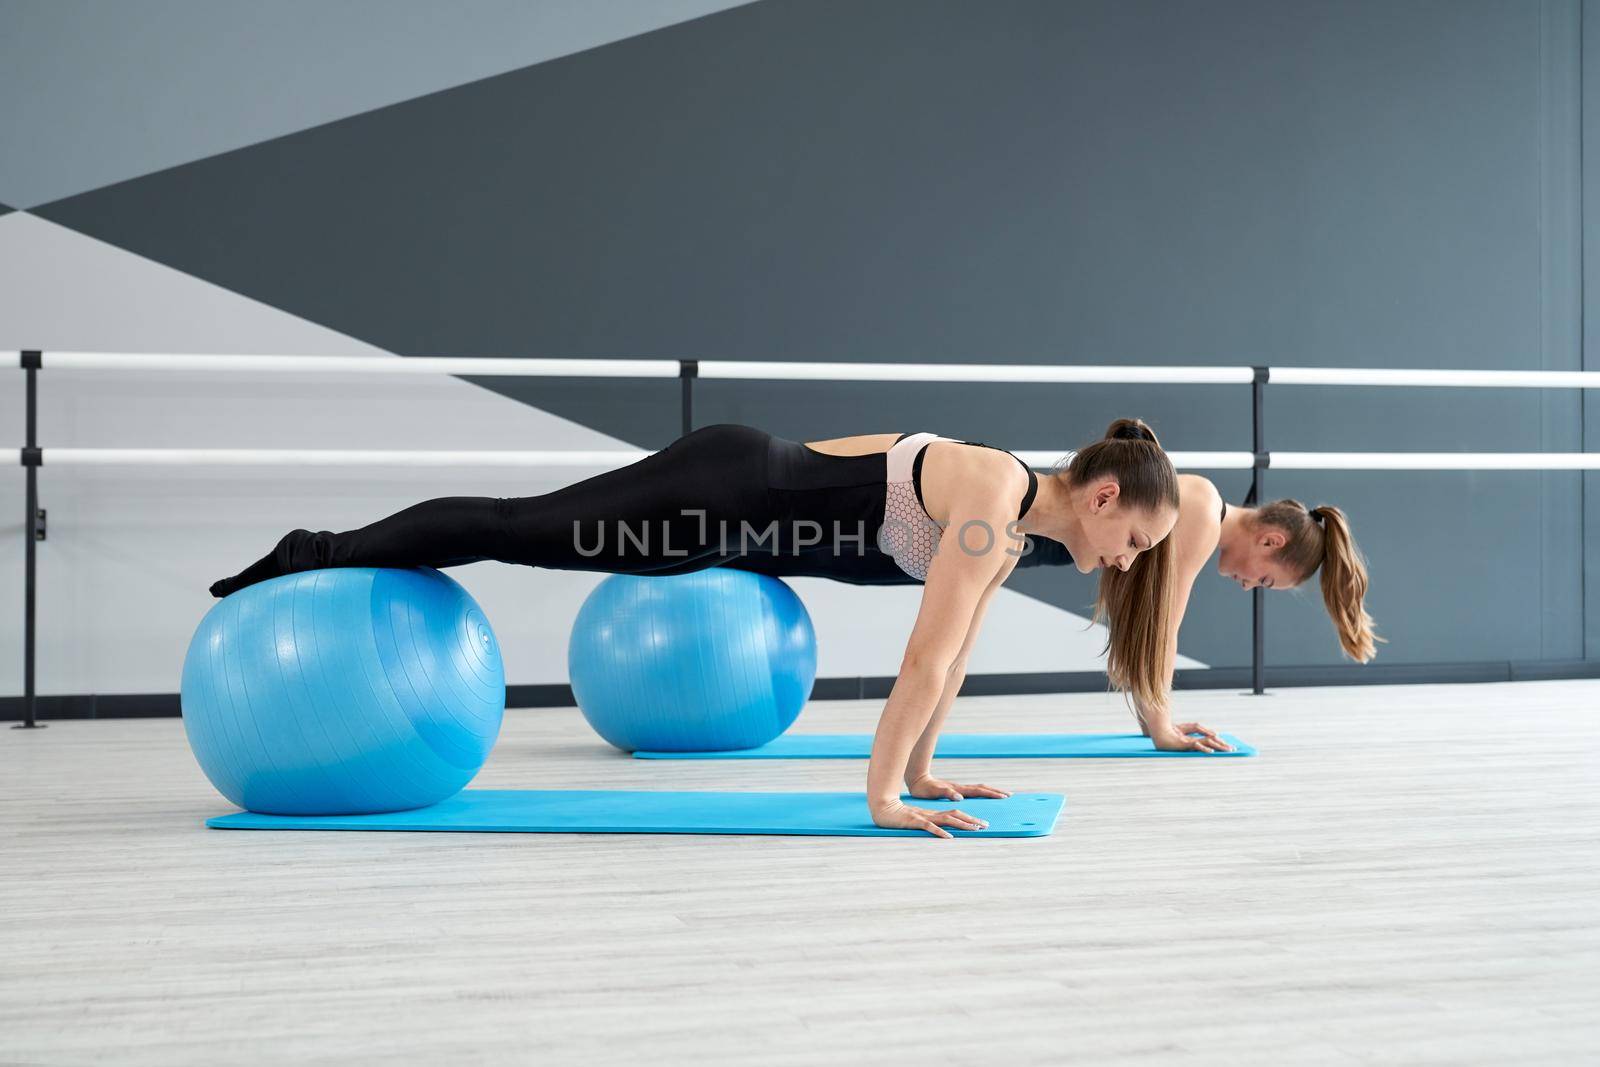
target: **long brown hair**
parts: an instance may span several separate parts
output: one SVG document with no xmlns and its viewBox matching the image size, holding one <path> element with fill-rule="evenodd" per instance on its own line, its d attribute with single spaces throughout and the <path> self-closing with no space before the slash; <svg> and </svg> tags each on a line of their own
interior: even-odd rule
<svg viewBox="0 0 1600 1067">
<path fill-rule="evenodd" d="M 1252 518 L 1256 525 L 1270 525 L 1283 531 L 1287 539 L 1275 557 L 1304 583 L 1321 567 L 1321 591 L 1324 604 L 1336 628 L 1344 655 L 1363 664 L 1376 656 L 1375 642 L 1387 642 L 1375 634 L 1374 621 L 1363 606 L 1369 583 L 1366 562 L 1355 543 L 1347 517 L 1339 508 L 1327 504 L 1308 510 L 1299 500 L 1281 499 L 1256 510 Z"/>
<path fill-rule="evenodd" d="M 1106 621 L 1109 633 L 1106 647 L 1108 676 L 1111 682 L 1146 705 L 1163 705 L 1166 699 L 1163 669 L 1171 617 L 1170 595 L 1174 565 L 1170 537 L 1136 556 L 1126 572 L 1112 566 L 1102 569 L 1094 610 L 1094 622 Z M 1118 481 L 1121 506 L 1150 511 L 1179 508 L 1179 490 L 1176 472 L 1152 429 L 1140 419 L 1119 419 L 1110 424 L 1103 438 L 1079 451 L 1054 472 L 1071 486 L 1082 486 L 1110 476 Z"/>
</svg>

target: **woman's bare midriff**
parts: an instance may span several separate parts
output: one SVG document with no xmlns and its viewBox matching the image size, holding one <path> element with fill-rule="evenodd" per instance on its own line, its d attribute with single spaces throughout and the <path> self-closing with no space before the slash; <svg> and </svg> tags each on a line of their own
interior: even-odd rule
<svg viewBox="0 0 1600 1067">
<path fill-rule="evenodd" d="M 840 456 L 856 456 L 887 452 L 899 435 L 894 433 L 860 435 L 803 443 L 805 447 L 824 454 Z"/>
</svg>

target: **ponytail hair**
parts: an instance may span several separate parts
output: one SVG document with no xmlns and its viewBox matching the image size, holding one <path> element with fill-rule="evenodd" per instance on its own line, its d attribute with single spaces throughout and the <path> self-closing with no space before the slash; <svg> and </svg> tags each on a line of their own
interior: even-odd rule
<svg viewBox="0 0 1600 1067">
<path fill-rule="evenodd" d="M 1304 582 L 1321 568 L 1321 594 L 1327 611 L 1335 626 L 1342 650 L 1347 657 L 1363 664 L 1376 656 L 1376 642 L 1388 643 L 1375 633 L 1375 622 L 1363 607 L 1369 584 L 1366 562 L 1354 540 L 1347 517 L 1339 508 L 1327 504 L 1309 510 L 1297 500 L 1283 499 L 1262 507 L 1254 514 L 1254 522 L 1281 528 L 1288 538 L 1276 556 Z"/>
<path fill-rule="evenodd" d="M 1111 567 L 1102 569 L 1092 620 L 1108 626 L 1107 671 L 1110 682 L 1146 706 L 1166 706 L 1164 659 L 1169 637 L 1174 561 L 1170 537 L 1134 557 L 1127 572 Z M 1111 423 L 1103 438 L 1078 451 L 1053 473 L 1071 486 L 1084 486 L 1108 477 L 1117 480 L 1121 505 L 1138 510 L 1179 509 L 1179 490 L 1176 472 L 1153 430 L 1140 419 L 1118 419 Z"/>
</svg>

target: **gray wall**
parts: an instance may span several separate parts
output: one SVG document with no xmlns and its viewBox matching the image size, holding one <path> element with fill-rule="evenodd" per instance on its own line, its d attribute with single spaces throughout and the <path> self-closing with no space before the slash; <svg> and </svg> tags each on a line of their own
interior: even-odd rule
<svg viewBox="0 0 1600 1067">
<path fill-rule="evenodd" d="M 1593 369 L 1584 344 L 1584 163 L 1600 101 L 1584 112 L 1582 68 L 1597 55 L 1593 11 L 1576 1 L 1466 2 L 813 2 L 764 0 L 464 83 L 419 74 L 414 84 L 451 87 L 275 137 L 235 149 L 89 188 L 62 174 L 57 195 L 27 201 L 6 188 L 44 188 L 0 173 L 0 195 L 41 219 L 389 353 L 418 354 Z M 1371 560 L 1382 664 L 1596 658 L 1597 595 L 1583 579 L 1600 561 L 1583 530 L 1597 520 L 1578 474 L 1269 473 L 1268 494 L 1342 506 Z M 1249 448 L 1248 391 L 1242 387 L 988 387 L 703 383 L 697 421 L 745 421 L 794 438 L 921 428 L 1033 450 L 1073 447 L 1126 413 L 1150 419 L 1174 450 Z M 1268 447 L 1299 450 L 1575 450 L 1583 447 L 1586 408 L 1578 395 L 1513 392 L 1280 388 L 1268 390 Z M 478 378 L 480 387 L 606 435 L 654 448 L 676 433 L 675 386 Z M 1215 667 L 1249 662 L 1249 598 L 1209 572 L 1198 584 L 1181 650 Z M 1315 590 L 1269 597 L 1271 663 L 1335 664 L 1340 655 Z M 1013 584 L 1063 612 L 1081 611 L 1093 588 L 1076 574 L 1025 573 Z M 1233 502 L 1248 484 L 1242 472 L 1213 478 Z M 24 4 L 37 21 L 62 8 Z M 198 5 L 164 4 L 173 21 Z"/>
</svg>

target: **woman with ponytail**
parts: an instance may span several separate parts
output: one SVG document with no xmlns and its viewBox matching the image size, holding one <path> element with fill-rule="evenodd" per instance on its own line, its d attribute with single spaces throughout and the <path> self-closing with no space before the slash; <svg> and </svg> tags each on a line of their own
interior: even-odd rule
<svg viewBox="0 0 1600 1067">
<path fill-rule="evenodd" d="M 986 785 L 959 785 L 933 776 L 931 760 L 938 734 L 961 685 L 988 604 L 1023 556 L 1030 533 L 1064 547 L 1082 573 L 1102 570 L 1095 617 L 1108 622 L 1109 677 L 1142 704 L 1164 699 L 1161 651 L 1167 646 L 1173 565 L 1168 536 L 1180 517 L 1178 476 L 1148 425 L 1124 418 L 1059 470 L 1040 476 L 1004 449 L 925 433 L 860 435 L 802 444 L 734 423 L 703 427 L 639 461 L 536 497 L 445 497 L 428 500 L 350 532 L 292 530 L 261 560 L 210 587 L 218 598 L 273 577 L 324 567 L 447 567 L 491 559 L 534 567 L 668 576 L 720 565 L 777 576 L 812 575 L 859 584 L 923 583 L 922 602 L 874 739 L 867 780 L 869 808 L 877 825 L 951 836 L 945 828 L 979 829 L 982 822 L 959 810 L 937 811 L 901 802 L 902 786 L 913 798 L 1005 797 L 1009 793 Z"/>
<path fill-rule="evenodd" d="M 1295 499 L 1282 499 L 1257 508 L 1229 506 L 1209 479 L 1187 473 L 1179 478 L 1182 502 L 1179 523 L 1172 537 L 1175 558 L 1173 632 L 1162 666 L 1164 683 L 1170 687 L 1177 649 L 1177 634 L 1194 580 L 1214 553 L 1218 555 L 1217 572 L 1244 588 L 1289 589 L 1300 587 L 1319 572 L 1322 603 L 1333 621 L 1344 656 L 1363 664 L 1374 658 L 1379 638 L 1363 603 L 1369 586 L 1367 568 L 1343 511 L 1329 504 L 1310 509 Z M 1229 747 L 1208 731 L 1190 738 L 1189 724 L 1171 728 L 1164 704 L 1138 705 L 1142 727 L 1160 746 L 1223 750 Z"/>
<path fill-rule="evenodd" d="M 1166 696 L 1170 690 L 1177 653 L 1178 632 L 1195 579 L 1213 555 L 1218 556 L 1217 573 L 1247 589 L 1293 589 L 1303 585 L 1319 572 L 1322 601 L 1332 620 L 1344 655 L 1361 664 L 1374 658 L 1379 637 L 1363 602 L 1369 585 L 1366 561 L 1356 545 L 1347 516 L 1338 508 L 1327 504 L 1309 509 L 1298 500 L 1284 499 L 1256 508 L 1228 505 L 1210 480 L 1197 475 L 1180 474 L 1180 518 L 1169 540 L 1173 560 L 1171 625 L 1168 642 L 1161 657 L 1159 699 L 1147 699 L 1142 691 L 1133 694 L 1140 725 L 1159 748 L 1171 750 L 1226 751 L 1229 747 L 1214 732 L 1196 723 L 1171 724 Z M 1047 540 L 1033 539 L 1019 567 L 1060 565 L 1071 561 L 1065 548 Z"/>
</svg>

